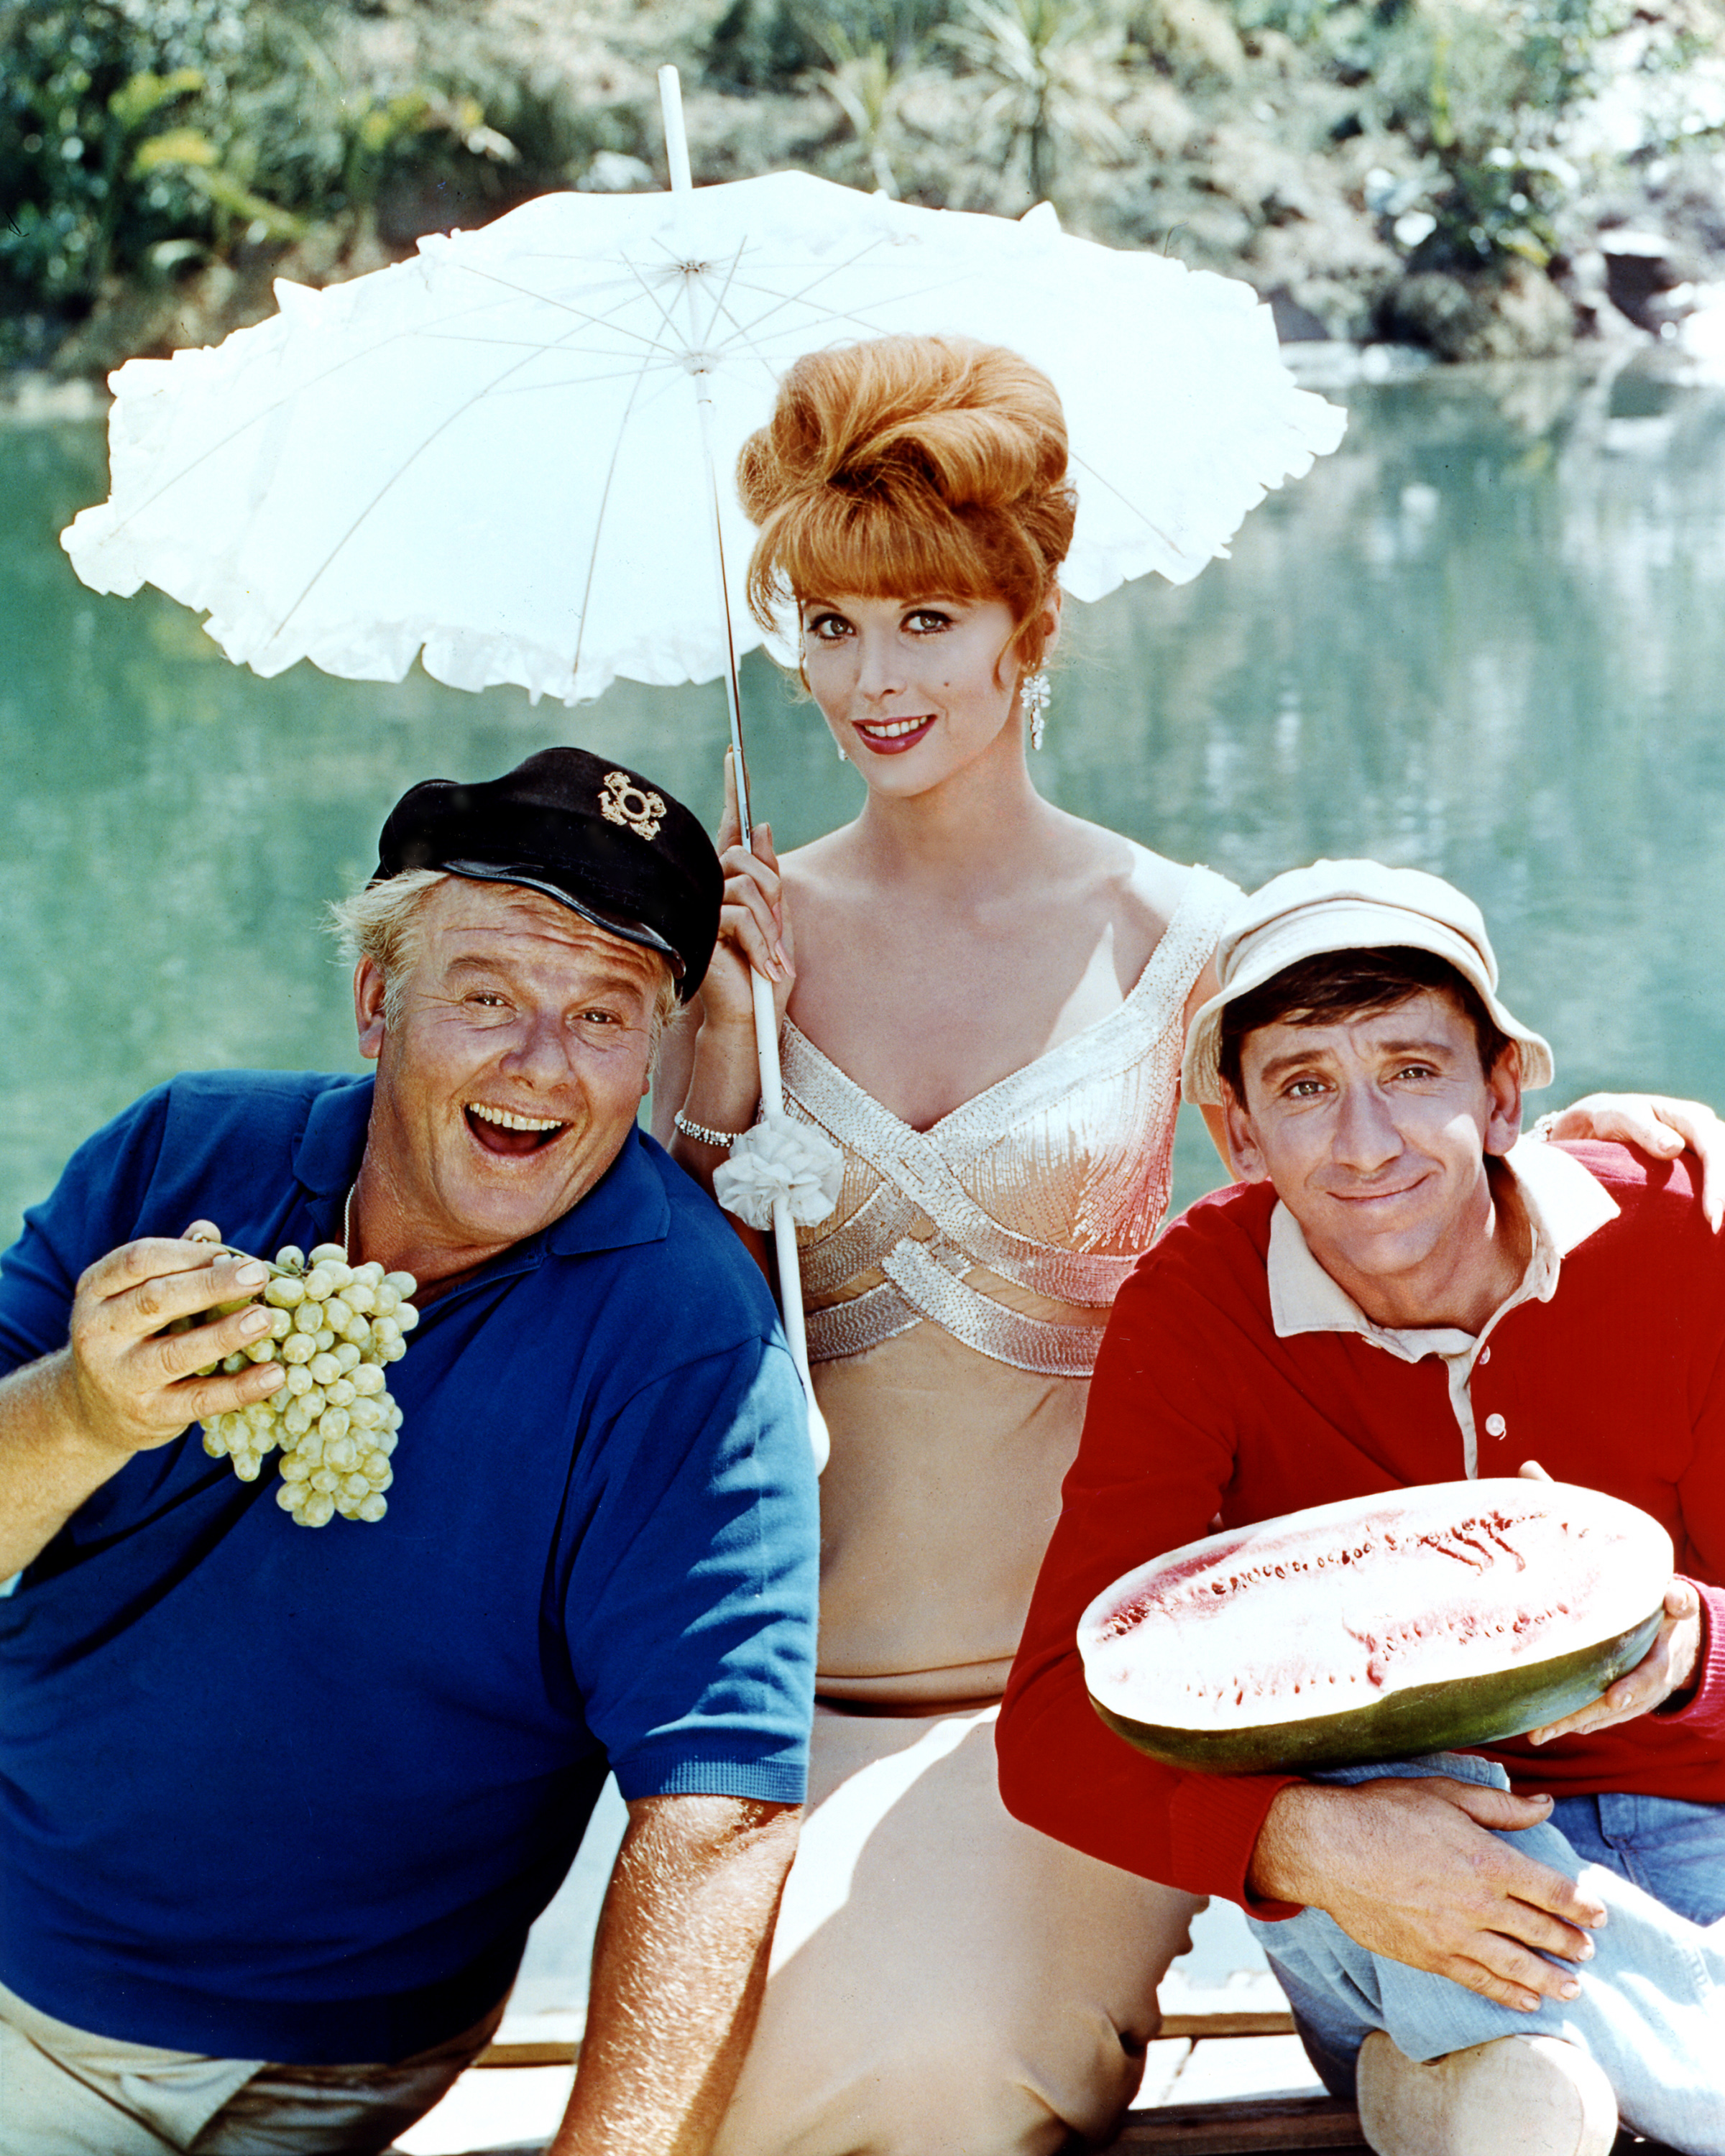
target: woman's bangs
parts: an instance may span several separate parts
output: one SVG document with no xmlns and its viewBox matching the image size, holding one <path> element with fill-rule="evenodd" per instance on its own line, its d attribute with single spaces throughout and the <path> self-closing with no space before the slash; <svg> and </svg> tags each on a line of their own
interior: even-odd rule
<svg viewBox="0 0 1725 2156">
<path fill-rule="evenodd" d="M 779 576 L 792 592 L 802 596 L 850 593 L 872 598 L 944 594 L 957 598 L 987 596 L 993 591 L 975 536 L 948 513 L 907 518 L 894 502 L 828 500 L 809 505 L 803 515 L 788 519 L 774 548 Z"/>
</svg>

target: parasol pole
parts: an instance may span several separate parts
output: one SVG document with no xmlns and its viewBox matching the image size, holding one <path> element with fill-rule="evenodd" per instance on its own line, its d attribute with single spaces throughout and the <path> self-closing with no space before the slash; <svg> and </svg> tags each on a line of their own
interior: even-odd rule
<svg viewBox="0 0 1725 2156">
<path fill-rule="evenodd" d="M 752 850 L 753 834 L 748 778 L 743 745 L 739 682 L 721 519 L 721 500 L 713 449 L 710 372 L 691 357 L 711 511 L 708 521 L 715 576 L 725 633 L 725 684 L 742 844 Z M 824 1467 L 829 1447 L 827 1430 L 815 1399 L 809 1362 L 795 1229 L 788 1198 L 780 1195 L 773 1201 L 773 1234 L 783 1321 L 787 1340 L 804 1389 L 817 1471 Z M 784 1100 L 778 1041 L 778 1024 L 771 983 L 757 971 L 751 968 L 753 1014 L 762 1106 L 768 1116 L 783 1116 Z M 666 64 L 657 71 L 672 193 L 685 196 L 693 190 L 677 68 Z"/>
</svg>

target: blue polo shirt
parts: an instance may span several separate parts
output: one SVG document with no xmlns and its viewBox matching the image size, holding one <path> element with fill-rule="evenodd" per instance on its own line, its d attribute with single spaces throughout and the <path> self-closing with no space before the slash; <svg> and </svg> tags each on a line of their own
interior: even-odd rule
<svg viewBox="0 0 1725 2156">
<path fill-rule="evenodd" d="M 765 1285 L 711 1203 L 650 1140 L 633 1133 L 610 1171 L 569 1214 L 431 1302 L 388 1381 L 404 1416 L 385 1519 L 303 1529 L 276 1505 L 275 1462 L 250 1486 L 203 1452 L 198 1430 L 134 1459 L 85 1503 L 0 1607 L 0 1978 L 39 2009 L 90 2030 L 174 2049 L 311 2064 L 396 2060 L 473 2022 L 506 1991 L 531 1923 L 570 1862 L 608 1764 L 627 1799 L 692 1792 L 799 1802 L 812 1701 L 817 1524 L 803 1399 Z M 306 1075 L 226 1072 L 183 1076 L 150 1094 L 82 1147 L 0 1267 L 0 1373 L 64 1345 L 76 1276 L 95 1258 L 140 1235 L 177 1234 L 200 1215 L 254 1255 L 332 1238 L 362 1150 L 372 1081 Z"/>
</svg>

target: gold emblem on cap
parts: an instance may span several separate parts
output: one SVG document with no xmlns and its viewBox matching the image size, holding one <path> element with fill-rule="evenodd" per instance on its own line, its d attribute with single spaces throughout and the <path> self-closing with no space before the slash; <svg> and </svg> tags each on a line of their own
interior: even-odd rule
<svg viewBox="0 0 1725 2156">
<path fill-rule="evenodd" d="M 598 798 L 605 819 L 630 829 L 641 837 L 649 841 L 655 838 L 665 811 L 665 803 L 657 793 L 638 787 L 624 772 L 613 771 L 606 775 L 605 787 Z"/>
</svg>

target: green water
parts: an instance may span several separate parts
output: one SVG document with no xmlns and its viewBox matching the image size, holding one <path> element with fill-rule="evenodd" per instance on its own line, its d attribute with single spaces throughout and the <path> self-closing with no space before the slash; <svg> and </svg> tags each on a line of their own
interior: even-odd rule
<svg viewBox="0 0 1725 2156">
<path fill-rule="evenodd" d="M 1178 592 L 1149 579 L 1091 608 L 1073 608 L 1039 776 L 1054 798 L 1178 858 L 1204 860 L 1247 885 L 1315 855 L 1364 853 L 1442 872 L 1474 893 L 1494 931 L 1511 1006 L 1554 1040 L 1562 1098 L 1599 1085 L 1650 1081 L 1725 1103 L 1725 393 L 1629 373 L 1590 382 L 1558 368 L 1354 388 L 1343 449 L 1253 515 L 1228 561 Z M 149 591 L 126 602 L 85 593 L 54 542 L 59 527 L 107 490 L 101 429 L 69 426 L 0 430 L 0 916 L 5 938 L 0 1238 L 83 1136 L 151 1082 L 203 1065 L 352 1065 L 345 982 L 316 929 L 321 903 L 367 873 L 381 818 L 407 783 L 426 775 L 490 776 L 551 739 L 577 740 L 644 768 L 704 812 L 716 812 L 724 716 L 718 690 L 618 688 L 573 713 L 503 690 L 471 697 L 415 677 L 394 690 L 332 680 L 303 666 L 270 683 L 228 665 L 184 609 Z M 757 658 L 745 676 L 758 808 L 793 844 L 850 814 L 861 790 L 812 719 Z M 1183 1132 L 1178 1194 L 1189 1199 L 1215 1178 L 1214 1157 Z"/>
</svg>

